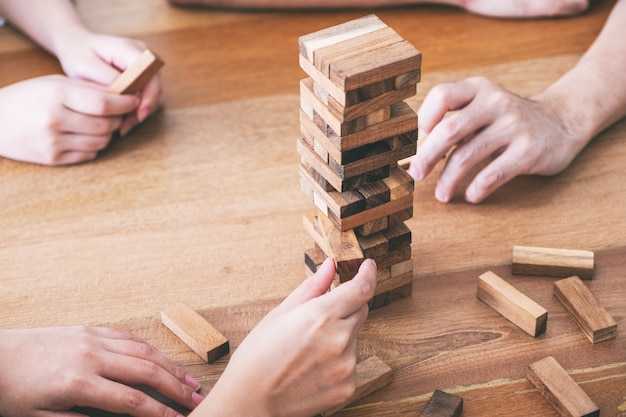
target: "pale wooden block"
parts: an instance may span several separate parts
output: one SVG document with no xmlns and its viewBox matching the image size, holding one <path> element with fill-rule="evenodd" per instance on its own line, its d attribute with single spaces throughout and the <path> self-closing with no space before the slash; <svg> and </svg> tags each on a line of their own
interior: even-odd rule
<svg viewBox="0 0 626 417">
<path fill-rule="evenodd" d="M 594 254 L 592 251 L 582 250 L 551 248 L 522 246 L 513 246 L 512 272 L 515 274 L 526 275 L 533 275 L 563 278 L 576 275 L 583 279 L 592 279 L 594 268 Z"/>
<path fill-rule="evenodd" d="M 321 159 L 328 163 L 329 159 L 329 154 L 328 152 L 322 143 L 318 141 L 314 141 L 313 146 L 314 151 L 319 155 Z"/>
<path fill-rule="evenodd" d="M 178 302 L 161 312 L 161 319 L 163 324 L 169 329 L 207 363 L 211 363 L 218 359 L 229 352 L 229 340 L 192 308 L 182 302 Z"/>
<path fill-rule="evenodd" d="M 463 408 L 463 398 L 445 392 L 440 390 L 435 390 L 428 402 L 420 414 L 420 417 L 459 417 Z"/>
<path fill-rule="evenodd" d="M 344 106 L 346 105 L 346 92 L 333 83 L 310 62 L 301 53 L 299 56 L 299 64 L 306 74 L 311 78 L 332 97 L 340 104 Z"/>
<path fill-rule="evenodd" d="M 491 271 L 479 275 L 477 297 L 496 311 L 530 335 L 536 337 L 546 331 L 548 314 L 546 309 L 542 307 Z"/>
<path fill-rule="evenodd" d="M 314 93 L 318 99 L 328 106 L 329 103 L 329 95 L 327 91 L 323 88 L 321 84 L 317 82 L 313 79 L 314 80 L 313 89 Z"/>
<path fill-rule="evenodd" d="M 413 273 L 413 261 L 414 260 L 410 259 L 391 266 L 391 276 L 393 277 L 407 273 Z"/>
<path fill-rule="evenodd" d="M 299 37 L 299 49 L 301 54 L 307 58 L 310 62 L 314 62 L 314 51 L 320 48 L 342 42 L 377 30 L 388 26 L 376 16 L 372 14 L 361 18 L 320 30 L 316 32 Z"/>
<path fill-rule="evenodd" d="M 107 92 L 115 94 L 133 94 L 141 91 L 153 76 L 163 67 L 164 63 L 159 57 L 149 50 L 145 50 L 135 62 L 119 75 L 117 79 L 108 87 Z"/>
<path fill-rule="evenodd" d="M 595 343 L 616 337 L 617 329 L 617 324 L 613 318 L 601 304 L 585 284 L 581 281 L 579 277 L 574 276 L 554 282 L 554 294 L 564 308 L 576 322 L 584 333 L 592 343 Z"/>
<path fill-rule="evenodd" d="M 561 416 L 568 417 L 596 417 L 600 415 L 600 409 L 589 397 L 584 391 L 571 377 L 552 356 L 533 363 L 528 367 L 527 378 L 536 386 L 539 391 Z"/>
<path fill-rule="evenodd" d="M 313 195 L 313 201 L 315 205 L 324 215 L 328 216 L 328 207 L 320 195 L 314 192 Z"/>
<path fill-rule="evenodd" d="M 349 405 L 367 396 L 391 383 L 393 379 L 393 369 L 377 356 L 372 356 L 357 364 L 356 369 L 356 390 L 352 397 L 347 402 L 340 406 L 330 409 L 323 413 L 324 417 L 329 416 L 339 411 Z"/>
</svg>

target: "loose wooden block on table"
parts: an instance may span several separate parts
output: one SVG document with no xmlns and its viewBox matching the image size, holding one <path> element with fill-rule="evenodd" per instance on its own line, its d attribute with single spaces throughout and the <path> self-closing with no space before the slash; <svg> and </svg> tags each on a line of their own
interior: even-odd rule
<svg viewBox="0 0 626 417">
<path fill-rule="evenodd" d="M 547 325 L 548 311 L 542 307 L 491 271 L 489 271 L 479 276 L 478 281 L 478 298 L 530 335 L 536 337 L 545 332 Z"/>
<path fill-rule="evenodd" d="M 162 323 L 178 337 L 206 362 L 211 363 L 228 353 L 229 353 L 229 340 L 192 308 L 182 302 L 178 302 L 161 312 Z"/>
<path fill-rule="evenodd" d="M 537 387 L 539 391 L 546 399 L 558 412 L 561 416 L 568 417 L 595 417 L 600 415 L 600 409 L 589 397 L 584 391 L 571 377 L 553 357 L 548 357 L 530 365 L 527 374 L 527 378 Z"/>
<path fill-rule="evenodd" d="M 356 390 L 353 396 L 344 404 L 324 412 L 324 416 L 328 416 L 333 414 L 351 404 L 367 396 L 391 383 L 393 379 L 393 373 L 392 368 L 383 361 L 377 356 L 372 356 L 357 364 L 356 369 Z"/>
<path fill-rule="evenodd" d="M 585 284 L 581 281 L 579 277 L 574 276 L 554 282 L 554 294 L 564 308 L 576 322 L 584 333 L 592 343 L 595 343 L 616 337 L 617 329 L 617 325 L 615 321 Z"/>
<path fill-rule="evenodd" d="M 462 398 L 445 392 L 440 390 L 435 390 L 428 402 L 420 414 L 420 417 L 457 417 L 461 414 L 463 406 L 463 400 Z"/>
<path fill-rule="evenodd" d="M 117 94 L 133 94 L 139 92 L 162 67 L 164 63 L 159 57 L 149 50 L 145 50 L 135 63 L 130 66 L 108 87 L 107 92 Z"/>
<path fill-rule="evenodd" d="M 594 270 L 594 255 L 593 251 L 568 249 L 536 247 L 524 246 L 513 246 L 512 272 L 515 274 L 526 275 L 533 275 L 563 278 L 575 275 L 583 279 L 592 279 Z"/>
</svg>

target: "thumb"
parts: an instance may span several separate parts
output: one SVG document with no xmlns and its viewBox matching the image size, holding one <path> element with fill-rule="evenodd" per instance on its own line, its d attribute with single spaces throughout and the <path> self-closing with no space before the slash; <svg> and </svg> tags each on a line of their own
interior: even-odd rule
<svg viewBox="0 0 626 417">
<path fill-rule="evenodd" d="M 282 313 L 289 311 L 313 299 L 318 297 L 327 292 L 332 282 L 335 275 L 335 265 L 331 258 L 327 258 L 317 270 L 314 274 L 302 282 L 282 303 L 273 310 Z"/>
</svg>

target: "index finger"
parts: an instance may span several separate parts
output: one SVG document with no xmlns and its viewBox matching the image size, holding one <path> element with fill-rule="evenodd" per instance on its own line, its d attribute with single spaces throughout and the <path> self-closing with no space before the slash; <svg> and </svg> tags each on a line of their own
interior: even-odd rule
<svg viewBox="0 0 626 417">
<path fill-rule="evenodd" d="M 321 297 L 325 303 L 329 304 L 329 308 L 333 310 L 341 319 L 346 318 L 357 312 L 373 298 L 375 292 L 377 281 L 377 267 L 375 262 L 371 259 L 366 259 L 361 265 L 357 274 L 354 278 L 349 281 L 343 283 L 329 293 Z"/>
</svg>

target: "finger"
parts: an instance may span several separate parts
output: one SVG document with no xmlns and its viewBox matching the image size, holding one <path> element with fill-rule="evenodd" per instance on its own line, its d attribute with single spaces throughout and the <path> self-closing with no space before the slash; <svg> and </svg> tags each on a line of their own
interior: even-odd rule
<svg viewBox="0 0 626 417">
<path fill-rule="evenodd" d="M 78 85 L 74 85 L 66 91 L 63 102 L 64 106 L 78 113 L 94 116 L 120 116 L 135 111 L 139 103 L 140 99 L 134 95 L 120 95 L 105 93 L 101 87 L 82 81 L 77 81 Z"/>
<path fill-rule="evenodd" d="M 465 200 L 472 203 L 480 203 L 497 189 L 517 176 L 526 173 L 526 167 L 520 163 L 519 156 L 520 154 L 515 150 L 514 146 L 511 146 L 478 173 L 465 192 Z"/>
<path fill-rule="evenodd" d="M 137 114 L 138 113 L 128 113 L 123 119 L 119 129 L 120 136 L 123 137 L 127 135 L 135 126 L 139 124 L 139 120 Z"/>
<path fill-rule="evenodd" d="M 161 97 L 161 76 L 159 72 L 154 76 L 153 76 L 143 89 L 141 93 L 141 100 L 136 113 L 139 122 L 143 121 L 160 107 L 161 103 L 160 101 Z"/>
<path fill-rule="evenodd" d="M 489 113 L 485 112 L 481 105 L 475 105 L 473 101 L 478 91 L 487 82 L 481 79 L 472 78 L 455 83 L 437 86 L 429 92 L 430 99 L 424 101 L 418 112 L 418 118 L 422 130 L 428 134 L 428 138 L 419 146 L 411 161 L 409 168 L 409 174 L 418 180 L 424 179 L 433 169 L 438 162 L 455 146 L 464 139 L 488 124 L 490 119 Z M 458 111 L 444 119 L 445 114 L 453 109 Z"/>
<path fill-rule="evenodd" d="M 116 382 L 106 379 L 100 378 L 85 383 L 89 386 L 83 386 L 80 393 L 80 406 L 95 408 L 114 413 L 131 415 L 137 417 L 151 417 L 155 416 L 170 417 L 176 417 L 180 415 L 179 413 L 138 390 Z"/>
<path fill-rule="evenodd" d="M 183 382 L 172 373 L 166 370 L 154 361 L 141 359 L 135 357 L 115 354 L 112 354 L 101 357 L 101 368 L 100 372 L 103 377 L 115 381 L 128 385 L 145 385 L 155 390 L 159 393 L 181 405 L 191 409 L 195 407 L 199 402 L 199 396 L 192 387 Z M 194 403 L 194 398 L 198 401 Z"/>
<path fill-rule="evenodd" d="M 97 152 L 68 151 L 67 151 L 56 154 L 53 159 L 44 163 L 44 164 L 53 166 L 70 165 L 89 161 L 95 159 L 97 156 Z"/>
<path fill-rule="evenodd" d="M 440 175 L 435 192 L 435 196 L 439 201 L 444 202 L 450 201 L 455 191 L 460 183 L 469 173 L 475 166 L 489 158 L 508 144 L 507 140 L 501 135 L 493 134 L 495 129 L 489 128 L 466 140 L 454 149 L 447 159 L 446 164 Z"/>
<path fill-rule="evenodd" d="M 331 284 L 335 274 L 335 265 L 331 258 L 327 258 L 312 276 L 309 277 L 300 284 L 282 303 L 271 312 L 271 314 L 281 314 L 284 312 L 290 311 L 312 299 L 316 298 L 327 292 Z"/>
<path fill-rule="evenodd" d="M 374 295 L 377 282 L 377 268 L 375 262 L 371 259 L 366 259 L 361 265 L 357 274 L 354 278 L 340 285 L 324 296 L 324 302 L 329 310 L 334 312 L 339 318 L 346 318 L 354 314 L 365 306 L 367 307 L 367 303 Z"/>
</svg>

